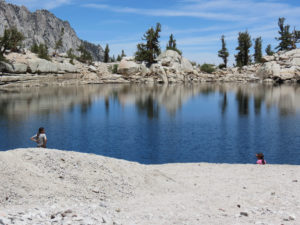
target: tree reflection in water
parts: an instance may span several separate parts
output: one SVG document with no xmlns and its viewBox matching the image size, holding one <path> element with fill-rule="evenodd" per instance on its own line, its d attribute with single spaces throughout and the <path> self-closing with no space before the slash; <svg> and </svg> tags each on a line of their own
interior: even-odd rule
<svg viewBox="0 0 300 225">
<path fill-rule="evenodd" d="M 160 109 L 158 103 L 155 101 L 154 101 L 152 96 L 148 96 L 148 98 L 144 101 L 140 99 L 136 101 L 137 111 L 138 109 L 139 114 L 147 113 L 146 114 L 149 119 L 158 119 L 159 117 L 159 113 Z"/>
<path fill-rule="evenodd" d="M 81 105 L 81 112 L 82 114 L 86 114 L 88 112 L 92 105 L 92 102 L 91 97 L 88 97 L 86 100 L 86 101 L 81 102 L 80 107 Z"/>
<path fill-rule="evenodd" d="M 221 98 L 220 106 L 222 115 L 226 115 L 225 114 L 227 110 L 228 105 L 227 92 L 223 90 L 220 90 L 220 94 L 222 95 Z"/>
<path fill-rule="evenodd" d="M 263 100 L 262 96 L 255 96 L 254 99 L 254 107 L 255 115 L 259 115 L 261 112 L 261 111 Z"/>
<path fill-rule="evenodd" d="M 106 114 L 109 114 L 109 110 L 110 104 L 109 98 L 107 95 L 105 98 L 105 108 Z"/>
<path fill-rule="evenodd" d="M 256 84 L 232 84 L 160 85 L 151 86 L 143 85 L 108 85 L 101 85 L 47 88 L 20 89 L 16 91 L 0 92 L 0 150 L 32 146 L 27 137 L 41 125 L 47 128 L 51 148 L 76 150 L 145 163 L 197 162 L 202 161 L 226 163 L 248 163 L 252 161 L 256 151 L 261 148 L 268 157 L 268 161 L 279 163 L 299 163 L 297 157 L 300 138 L 298 134 L 300 129 L 300 86 L 285 85 L 279 86 L 267 86 Z"/>
<path fill-rule="evenodd" d="M 93 99 L 103 99 L 103 103 L 107 114 L 111 113 L 110 107 L 112 102 L 126 107 L 128 105 L 134 105 L 139 114 L 144 114 L 150 119 L 159 118 L 162 108 L 167 112 L 169 117 L 176 117 L 179 110 L 183 108 L 192 100 L 200 101 L 202 105 L 199 109 L 204 111 L 209 98 L 209 104 L 219 104 L 220 114 L 225 115 L 228 110 L 235 107 L 234 111 L 237 110 L 239 116 L 247 116 L 250 112 L 250 102 L 253 102 L 253 107 L 254 115 L 260 115 L 263 109 L 269 113 L 276 107 L 281 116 L 286 116 L 294 114 L 300 107 L 300 90 L 299 86 L 269 86 L 245 84 L 246 85 L 220 84 L 178 85 L 160 86 L 132 85 L 102 85 L 71 87 L 67 87 L 24 89 L 20 89 L 16 91 L 8 91 L 0 92 L 0 115 L 3 120 L 21 120 L 33 115 L 42 115 L 62 112 L 67 109 L 70 113 L 78 105 L 82 114 L 88 113 L 94 102 Z M 220 93 L 220 98 L 219 102 L 214 103 L 213 97 L 214 93 Z"/>
<path fill-rule="evenodd" d="M 249 112 L 249 98 L 248 94 L 245 93 L 239 88 L 236 94 L 236 98 L 238 105 L 238 111 L 239 115 L 243 116 L 247 116 Z"/>
</svg>

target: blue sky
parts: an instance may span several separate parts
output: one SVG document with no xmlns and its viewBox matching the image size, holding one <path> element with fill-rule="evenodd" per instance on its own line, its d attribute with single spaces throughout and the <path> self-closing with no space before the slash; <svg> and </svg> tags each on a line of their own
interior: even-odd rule
<svg viewBox="0 0 300 225">
<path fill-rule="evenodd" d="M 278 44 L 275 39 L 278 30 L 277 23 L 279 17 L 285 17 L 291 26 L 300 29 L 300 0 L 294 0 L 211 0 L 207 1 L 201 0 L 154 0 L 150 1 L 130 0 L 10 0 L 6 1 L 20 5 L 24 5 L 31 10 L 46 8 L 63 20 L 68 20 L 80 38 L 95 43 L 100 44 L 104 47 L 107 42 L 110 46 L 111 54 L 118 55 L 123 48 L 128 55 L 132 55 L 136 49 L 136 44 L 140 41 L 142 36 L 149 27 L 154 26 L 158 22 L 162 23 L 161 46 L 165 50 L 166 43 L 171 33 L 173 33 L 178 42 L 178 48 L 182 50 L 185 57 L 200 63 L 219 63 L 222 61 L 217 56 L 217 52 L 221 46 L 220 38 L 223 33 L 226 37 L 227 46 L 230 52 L 230 62 L 233 63 L 236 52 L 237 40 L 238 32 L 248 30 L 251 35 L 252 39 L 262 36 L 264 49 L 268 43 L 274 47 Z"/>
</svg>

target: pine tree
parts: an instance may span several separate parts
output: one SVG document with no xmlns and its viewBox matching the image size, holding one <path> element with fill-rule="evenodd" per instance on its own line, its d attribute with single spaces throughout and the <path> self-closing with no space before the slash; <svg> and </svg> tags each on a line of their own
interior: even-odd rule
<svg viewBox="0 0 300 225">
<path fill-rule="evenodd" d="M 122 49 L 121 58 L 126 57 L 126 53 L 125 55 L 124 49 L 123 51 Z"/>
<path fill-rule="evenodd" d="M 249 51 L 252 45 L 251 38 L 251 37 L 248 32 L 248 31 L 244 32 L 240 32 L 239 34 L 238 41 L 239 46 L 235 49 L 239 52 L 237 53 L 239 54 L 235 55 L 236 59 L 236 62 L 237 66 L 241 67 L 247 65 L 251 63 L 251 58 L 249 54 Z"/>
<path fill-rule="evenodd" d="M 123 59 L 122 58 L 119 54 L 117 57 L 117 61 L 119 62 Z"/>
<path fill-rule="evenodd" d="M 91 63 L 93 60 L 93 58 L 90 52 L 89 53 L 83 44 L 82 44 L 78 47 L 77 51 L 78 51 L 82 54 L 77 58 L 80 62 L 87 63 Z"/>
<path fill-rule="evenodd" d="M 114 55 L 113 54 L 113 58 L 112 56 L 110 60 L 112 62 L 116 62 L 116 59 Z"/>
<path fill-rule="evenodd" d="M 37 53 L 39 58 L 46 59 L 46 60 L 50 60 L 49 54 L 48 51 L 48 46 L 44 44 L 41 43 L 38 48 L 38 53 Z"/>
<path fill-rule="evenodd" d="M 109 54 L 110 51 L 109 46 L 107 43 L 105 48 L 104 55 L 104 62 L 107 63 L 108 63 L 110 59 Z"/>
<path fill-rule="evenodd" d="M 124 58 L 122 57 L 126 57 L 126 55 L 124 51 L 125 50 L 122 50 L 121 55 L 118 55 L 116 61 L 120 61 Z"/>
<path fill-rule="evenodd" d="M 226 47 L 225 37 L 223 34 L 221 38 L 222 43 L 222 47 L 221 50 L 218 51 L 218 56 L 223 59 L 224 65 L 226 69 L 227 67 L 228 60 L 229 54 L 229 53 Z"/>
<path fill-rule="evenodd" d="M 0 37 L 0 60 L 2 60 L 4 59 L 4 55 L 7 50 L 16 51 L 18 51 L 21 46 L 22 46 L 22 42 L 24 39 L 24 38 L 23 34 L 19 32 L 16 28 L 12 27 L 14 28 L 6 29 L 5 28 L 4 33 L 2 37 Z"/>
<path fill-rule="evenodd" d="M 39 44 L 35 43 L 31 46 L 31 52 L 37 54 L 39 58 L 46 59 L 46 60 L 50 60 L 50 57 L 48 51 L 48 47 L 44 44 L 42 44 L 42 43 L 38 45 Z"/>
<path fill-rule="evenodd" d="M 137 52 L 135 53 L 135 57 L 137 61 L 146 61 L 151 64 L 155 62 L 156 57 L 161 53 L 159 42 L 160 35 L 159 34 L 161 31 L 161 24 L 157 22 L 156 28 L 151 27 L 144 35 L 142 39 L 144 41 L 146 41 L 146 43 L 139 43 L 137 46 Z"/>
<path fill-rule="evenodd" d="M 54 54 L 57 55 L 57 51 L 61 48 L 63 47 L 63 42 L 64 28 L 62 28 L 61 31 L 59 40 L 55 43 L 55 45 L 54 50 L 55 50 Z"/>
<path fill-rule="evenodd" d="M 275 39 L 280 42 L 278 46 L 275 48 L 279 51 L 290 50 L 294 48 L 292 39 L 292 35 L 290 32 L 290 25 L 285 25 L 285 18 L 279 18 L 278 22 L 279 30 L 278 32 L 280 36 L 277 38 Z"/>
<path fill-rule="evenodd" d="M 296 44 L 299 43 L 300 43 L 300 31 L 297 31 L 294 27 L 294 30 L 292 34 L 292 48 L 295 49 L 297 48 Z"/>
<path fill-rule="evenodd" d="M 68 58 L 70 58 L 70 61 L 69 62 L 74 65 L 74 60 L 76 57 L 77 56 L 73 53 L 73 49 L 71 47 L 67 52 Z"/>
<path fill-rule="evenodd" d="M 269 56 L 270 56 L 274 55 L 274 51 L 273 53 L 271 45 L 270 43 L 265 50 L 266 54 Z"/>
<path fill-rule="evenodd" d="M 34 53 L 38 54 L 39 50 L 39 46 L 35 41 L 34 43 L 31 47 L 30 51 L 33 53 Z"/>
<path fill-rule="evenodd" d="M 262 61 L 262 39 L 263 38 L 259 37 L 255 39 L 255 45 L 254 49 L 255 49 L 254 57 L 255 63 L 261 63 Z"/>
<path fill-rule="evenodd" d="M 173 34 L 171 34 L 169 40 L 168 44 L 167 45 L 166 50 L 173 50 L 177 52 L 181 55 L 182 55 L 182 52 L 178 49 L 177 48 L 176 40 L 174 38 Z"/>
</svg>

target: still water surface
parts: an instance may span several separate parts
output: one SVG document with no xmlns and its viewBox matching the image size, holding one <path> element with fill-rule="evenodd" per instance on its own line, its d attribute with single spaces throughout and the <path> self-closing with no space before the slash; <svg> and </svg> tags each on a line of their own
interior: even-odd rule
<svg viewBox="0 0 300 225">
<path fill-rule="evenodd" d="M 221 85 L 212 84 L 187 86 L 180 85 L 168 86 L 120 85 L 106 85 L 71 87 L 47 88 L 38 88 L 0 92 L 0 150 L 28 147 L 35 147 L 29 139 L 37 130 L 41 126 L 45 127 L 48 139 L 48 148 L 71 150 L 96 154 L 149 164 L 188 162 L 243 163 L 255 163 L 255 152 L 263 152 L 266 156 L 266 160 L 270 163 L 283 164 L 300 164 L 300 86 L 228 85 Z"/>
</svg>

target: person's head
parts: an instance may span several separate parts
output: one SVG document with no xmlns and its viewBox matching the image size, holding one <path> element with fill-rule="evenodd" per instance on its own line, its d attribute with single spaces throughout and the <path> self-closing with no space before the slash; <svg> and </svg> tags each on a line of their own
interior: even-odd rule
<svg viewBox="0 0 300 225">
<path fill-rule="evenodd" d="M 39 134 L 45 133 L 45 129 L 42 127 L 40 127 L 38 131 Z"/>
<path fill-rule="evenodd" d="M 257 159 L 262 160 L 264 159 L 264 154 L 262 153 L 257 153 L 256 155 Z"/>
</svg>

